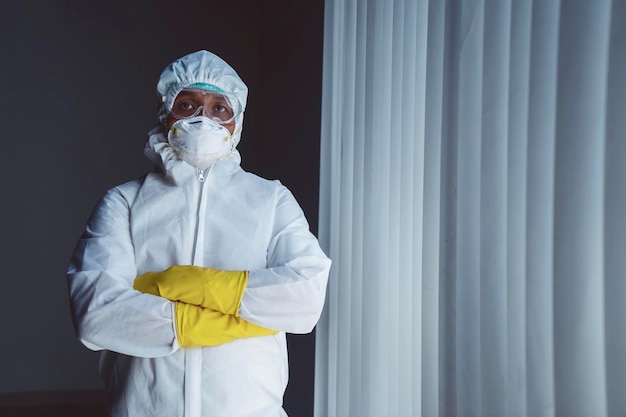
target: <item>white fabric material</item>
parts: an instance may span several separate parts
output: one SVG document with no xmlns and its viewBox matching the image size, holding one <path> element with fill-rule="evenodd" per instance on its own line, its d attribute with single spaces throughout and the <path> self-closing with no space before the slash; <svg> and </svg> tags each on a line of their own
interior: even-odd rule
<svg viewBox="0 0 626 417">
<path fill-rule="evenodd" d="M 96 208 L 78 245 L 68 272 L 72 310 L 80 339 L 91 349 L 103 349 L 101 370 L 108 389 L 112 416 L 182 416 L 186 355 L 201 355 L 201 367 L 194 368 L 202 382 L 202 416 L 282 416 L 282 397 L 287 381 L 287 359 L 285 332 L 309 333 L 316 323 L 322 308 L 330 262 L 321 250 L 292 194 L 277 181 L 268 181 L 243 171 L 233 158 L 225 158 L 214 164 L 203 183 L 199 182 L 196 170 L 174 156 L 160 129 L 150 136 L 150 145 L 164 156 L 166 174 L 154 173 L 110 190 Z M 132 284 L 136 276 L 148 271 L 161 271 L 174 264 L 192 264 L 230 270 L 249 270 L 249 283 L 242 300 L 240 316 L 250 322 L 281 331 L 278 335 L 240 340 L 217 347 L 198 349 L 178 349 L 169 300 L 133 291 Z M 194 249 L 194 237 L 197 233 L 197 245 Z"/>
<path fill-rule="evenodd" d="M 240 169 L 238 153 L 217 162 L 200 177 L 199 172 L 176 156 L 158 126 L 150 134 L 145 152 L 158 168 L 155 172 L 109 190 L 96 207 L 78 244 L 68 270 L 68 282 L 73 317 L 80 340 L 92 350 L 102 350 L 100 370 L 106 385 L 111 416 L 259 417 L 284 416 L 282 400 L 288 377 L 288 368 L 285 332 L 308 333 L 314 328 L 323 306 L 330 261 L 322 251 L 293 195 L 280 182 L 266 180 Z M 180 349 L 177 342 L 171 302 L 163 298 L 137 292 L 131 288 L 135 277 L 148 271 L 160 271 L 176 264 L 189 264 L 231 270 L 249 270 L 249 282 L 241 302 L 240 317 L 253 323 L 280 331 L 276 336 L 242 339 L 216 347 Z"/>
<path fill-rule="evenodd" d="M 403 0 L 330 0 L 326 2 L 325 23 L 321 158 L 320 241 L 335 263 L 330 278 L 327 305 L 317 330 L 316 417 L 440 416 L 626 416 L 626 303 L 626 218 L 626 82 L 626 3 L 617 1 Z"/>
</svg>

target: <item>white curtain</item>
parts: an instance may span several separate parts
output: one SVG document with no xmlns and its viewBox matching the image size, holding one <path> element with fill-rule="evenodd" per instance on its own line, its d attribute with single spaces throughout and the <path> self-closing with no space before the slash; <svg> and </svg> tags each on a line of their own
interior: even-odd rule
<svg viewBox="0 0 626 417">
<path fill-rule="evenodd" d="M 626 416 L 626 0 L 326 0 L 325 24 L 321 161 L 320 240 L 334 261 L 325 311 L 317 330 L 315 417 L 474 416 Z"/>
</svg>

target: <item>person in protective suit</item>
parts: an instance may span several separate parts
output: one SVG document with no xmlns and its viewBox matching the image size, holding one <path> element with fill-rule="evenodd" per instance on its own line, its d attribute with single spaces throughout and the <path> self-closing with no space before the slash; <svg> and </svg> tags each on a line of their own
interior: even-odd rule
<svg viewBox="0 0 626 417">
<path fill-rule="evenodd" d="M 108 410 L 111 416 L 260 417 L 287 416 L 281 405 L 288 378 L 286 333 L 309 333 L 315 326 L 322 311 L 330 265 L 292 193 L 278 181 L 269 181 L 241 169 L 237 145 L 240 139 L 248 89 L 234 70 L 218 56 L 203 50 L 179 58 L 164 70 L 156 87 L 162 103 L 159 114 L 160 125 L 150 132 L 144 152 L 157 168 L 138 179 L 110 189 L 96 206 L 75 249 L 67 273 L 71 309 L 78 338 L 90 349 L 101 351 L 100 371 L 106 386 Z"/>
</svg>

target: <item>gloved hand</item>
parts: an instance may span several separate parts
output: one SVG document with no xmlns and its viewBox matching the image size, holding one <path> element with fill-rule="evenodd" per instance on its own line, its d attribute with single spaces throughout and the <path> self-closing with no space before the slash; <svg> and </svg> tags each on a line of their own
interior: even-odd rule
<svg viewBox="0 0 626 417">
<path fill-rule="evenodd" d="M 279 332 L 259 326 L 258 326 L 236 317 L 213 310 L 194 305 L 181 302 L 176 302 L 176 325 L 179 344 L 182 347 L 215 346 L 233 341 L 237 339 L 253 337 L 273 335 Z"/>
<path fill-rule="evenodd" d="M 133 287 L 142 292 L 160 296 L 173 301 L 179 301 L 211 309 L 237 317 L 242 297 L 248 281 L 248 271 L 227 271 L 195 266 L 187 266 L 175 265 L 161 272 L 151 272 L 145 273 L 135 279 Z"/>
</svg>

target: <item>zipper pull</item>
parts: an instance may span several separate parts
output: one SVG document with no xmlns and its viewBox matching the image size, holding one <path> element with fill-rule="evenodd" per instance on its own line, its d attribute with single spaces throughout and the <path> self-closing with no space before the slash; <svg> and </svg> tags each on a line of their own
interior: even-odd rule
<svg viewBox="0 0 626 417">
<path fill-rule="evenodd" d="M 200 183 L 203 183 L 205 180 L 205 176 L 204 174 L 205 170 L 201 169 L 199 169 L 198 172 L 198 179 Z"/>
</svg>

